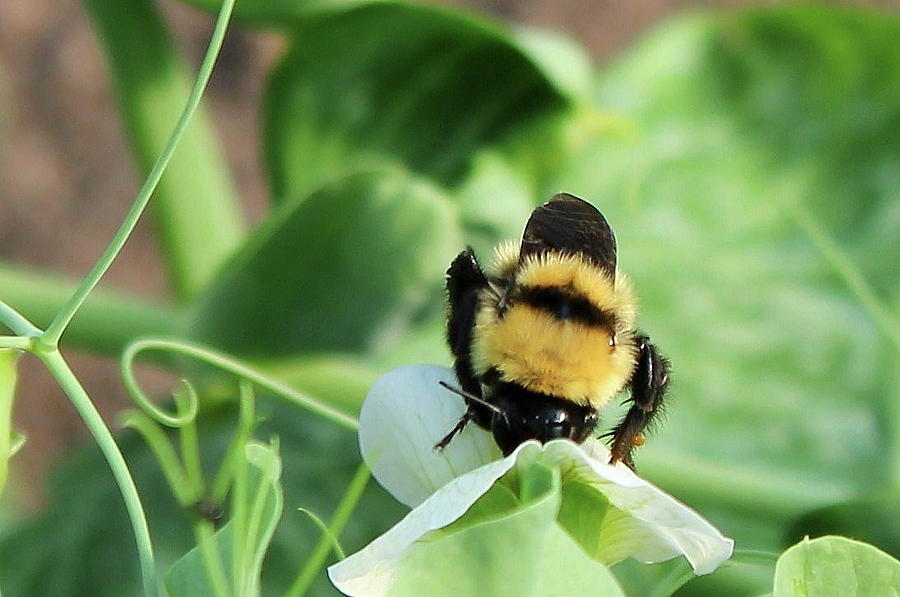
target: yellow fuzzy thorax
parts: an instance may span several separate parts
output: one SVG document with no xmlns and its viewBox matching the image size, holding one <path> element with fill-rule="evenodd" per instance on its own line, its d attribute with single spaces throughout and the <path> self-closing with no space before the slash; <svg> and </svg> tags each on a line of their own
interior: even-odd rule
<svg viewBox="0 0 900 597">
<path fill-rule="evenodd" d="M 636 312 L 631 286 L 625 277 L 618 274 L 615 284 L 598 268 L 579 256 L 548 253 L 528 259 L 517 265 L 518 253 L 507 246 L 497 251 L 494 262 L 485 269 L 490 277 L 513 276 L 512 286 L 542 286 L 563 287 L 586 298 L 597 307 L 615 314 L 617 319 L 616 346 L 610 346 L 610 331 L 571 320 L 561 321 L 540 309 L 524 304 L 511 304 L 501 318 L 498 308 L 500 296 L 494 291 L 485 293 L 477 314 L 472 353 L 475 369 L 482 374 L 491 368 L 499 369 L 503 380 L 517 383 L 532 390 L 600 408 L 626 384 L 635 366 L 636 350 L 632 331 Z"/>
</svg>

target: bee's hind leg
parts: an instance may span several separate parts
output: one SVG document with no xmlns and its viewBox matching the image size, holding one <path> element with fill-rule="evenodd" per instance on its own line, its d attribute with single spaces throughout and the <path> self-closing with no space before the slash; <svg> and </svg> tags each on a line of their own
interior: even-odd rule
<svg viewBox="0 0 900 597">
<path fill-rule="evenodd" d="M 627 401 L 632 404 L 624 417 L 613 430 L 603 437 L 612 437 L 611 450 L 611 464 L 621 461 L 634 470 L 632 455 L 634 447 L 643 443 L 644 438 L 643 433 L 652 423 L 660 412 L 669 381 L 669 362 L 644 335 L 638 335 L 637 340 L 639 350 L 638 363 L 629 383 L 631 396 Z"/>
</svg>

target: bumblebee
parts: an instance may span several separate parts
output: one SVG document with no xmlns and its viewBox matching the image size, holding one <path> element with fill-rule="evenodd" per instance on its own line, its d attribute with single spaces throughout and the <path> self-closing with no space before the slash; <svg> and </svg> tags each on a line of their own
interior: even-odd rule
<svg viewBox="0 0 900 597">
<path fill-rule="evenodd" d="M 621 461 L 633 469 L 632 450 L 644 441 L 643 432 L 659 413 L 669 381 L 669 364 L 645 334 L 635 330 L 636 302 L 630 281 L 617 270 L 616 237 L 603 215 L 590 203 L 563 192 L 535 209 L 528 220 L 520 243 L 500 244 L 491 262 L 483 270 L 470 246 L 456 257 L 448 269 L 446 285 L 449 306 L 447 337 L 461 389 L 444 386 L 463 396 L 468 408 L 458 423 L 435 447 L 443 448 L 471 421 L 491 432 L 505 456 L 526 440 L 548 441 L 563 437 L 581 443 L 595 431 L 599 412 L 617 393 L 628 388 L 630 409 L 606 437 L 611 437 L 611 463 Z"/>
</svg>

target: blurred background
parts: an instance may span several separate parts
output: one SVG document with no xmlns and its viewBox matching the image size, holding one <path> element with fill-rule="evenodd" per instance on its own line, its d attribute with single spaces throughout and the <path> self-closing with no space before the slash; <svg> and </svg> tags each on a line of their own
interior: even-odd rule
<svg viewBox="0 0 900 597">
<path fill-rule="evenodd" d="M 900 1 L 833 3 L 838 17 L 813 9 L 728 18 L 757 6 L 778 10 L 785 3 L 545 0 L 441 2 L 509 23 L 560 31 L 574 39 L 594 62 L 601 81 L 588 94 L 600 109 L 566 137 L 591 149 L 575 156 L 553 183 L 585 196 L 622 199 L 606 211 L 619 235 L 621 253 L 647 307 L 642 323 L 674 352 L 676 395 L 686 406 L 672 406 L 672 421 L 644 451 L 647 475 L 665 487 L 683 466 L 692 470 L 696 485 L 680 487 L 686 497 L 701 498 L 707 485 L 720 485 L 728 505 L 704 504 L 703 512 L 757 546 L 771 546 L 805 509 L 862 497 L 877 501 L 900 482 L 898 438 L 897 352 L 890 339 L 898 307 L 900 211 L 900 37 L 895 36 Z M 104 54 L 81 3 L 13 0 L 0 3 L 0 298 L 5 279 L 24 271 L 49 272 L 76 281 L 88 271 L 118 226 L 140 183 L 108 76 Z M 270 207 L 260 130 L 267 78 L 289 46 L 284 32 L 233 22 L 205 99 L 249 226 L 262 222 Z M 22 360 L 13 427 L 28 433 L 28 443 L 11 462 L 12 477 L 3 499 L 17 512 L 38 510 L 47 500 L 45 481 L 50 466 L 88 436 L 57 384 L 35 360 Z M 102 283 L 153 303 L 168 304 L 171 293 L 147 216 Z M 69 348 L 72 365 L 107 419 L 129 406 L 114 359 Z M 178 49 L 190 65 L 198 65 L 212 30 L 211 16 L 181 2 L 159 2 Z M 896 524 L 878 502 L 857 528 L 883 529 L 888 545 L 900 545 Z M 164 395 L 172 380 L 166 374 L 147 372 L 147 391 Z M 414 340 L 407 349 L 376 362 L 379 369 L 418 355 Z M 773 488 L 753 495 L 763 501 L 740 512 L 743 488 Z M 421 332 L 430 347 L 440 344 L 438 326 Z M 836 529 L 825 515 L 802 528 Z M 778 520 L 759 533 L 760 519 L 770 514 Z M 709 21 L 691 21 L 693 12 L 712 16 Z"/>
</svg>

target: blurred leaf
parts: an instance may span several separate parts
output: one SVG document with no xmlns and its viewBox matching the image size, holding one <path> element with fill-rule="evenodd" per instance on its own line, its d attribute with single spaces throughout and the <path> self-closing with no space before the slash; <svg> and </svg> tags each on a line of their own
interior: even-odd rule
<svg viewBox="0 0 900 597">
<path fill-rule="evenodd" d="M 478 150 L 501 143 L 512 131 L 566 109 L 566 100 L 534 63 L 503 31 L 467 16 L 440 8 L 397 3 L 379 3 L 319 14 L 301 21 L 296 29 L 296 43 L 275 71 L 268 87 L 265 114 L 265 144 L 273 199 L 286 200 L 302 195 L 350 169 L 397 162 L 446 186 L 460 181 Z"/>
<path fill-rule="evenodd" d="M 17 350 L 0 349 L 0 493 L 5 485 L 8 471 L 8 460 L 11 456 L 13 447 L 12 443 L 14 433 L 12 429 L 12 411 L 17 375 L 16 364 L 21 353 Z"/>
<path fill-rule="evenodd" d="M 139 336 L 150 335 L 170 335 L 180 324 L 181 314 L 168 306 L 151 303 L 142 298 L 101 287 L 90 294 L 67 329 L 65 337 L 66 346 L 84 349 L 105 354 L 119 354 L 130 341 Z M 55 274 L 38 273 L 27 268 L 11 266 L 0 263 L 0 297 L 36 325 L 43 328 L 49 324 L 64 303 L 73 293 L 78 285 L 75 281 Z"/>
<path fill-rule="evenodd" d="M 792 543 L 800 540 L 805 536 L 815 537 L 832 534 L 843 534 L 873 545 L 895 557 L 900 556 L 900 496 L 891 495 L 835 505 L 813 511 L 804 515 L 791 526 L 785 538 Z"/>
<path fill-rule="evenodd" d="M 456 214 L 447 199 L 432 187 L 396 171 L 355 175 L 332 183 L 302 200 L 283 205 L 259 230 L 203 296 L 191 329 L 191 337 L 237 355 L 261 358 L 314 352 L 363 351 L 399 336 L 440 283 L 441 272 L 460 245 Z"/>
<path fill-rule="evenodd" d="M 192 298 L 212 277 L 215 270 L 238 245 L 243 237 L 241 210 L 224 157 L 204 110 L 198 109 L 155 192 L 152 208 L 163 256 L 175 294 L 181 299 Z M 155 4 L 150 0 L 83 0 L 105 51 L 118 96 L 123 121 L 139 171 L 147 174 L 168 140 L 188 97 L 190 88 L 184 67 Z"/>
<path fill-rule="evenodd" d="M 633 277 L 643 306 L 639 323 L 673 360 L 673 381 L 668 421 L 637 456 L 638 470 L 700 510 L 743 546 L 779 550 L 786 525 L 803 511 L 885 489 L 896 481 L 896 438 L 884 413 L 896 412 L 897 389 L 884 373 L 896 367 L 897 352 L 867 303 L 803 220 L 812 219 L 873 290 L 874 301 L 887 301 L 900 287 L 900 252 L 892 250 L 900 222 L 900 144 L 893 142 L 900 134 L 900 26 L 895 19 L 813 4 L 683 18 L 666 26 L 615 65 L 599 85 L 599 103 L 623 122 L 618 135 L 599 136 L 560 179 L 559 187 L 596 201 L 618 233 L 621 269 Z"/>
<path fill-rule="evenodd" d="M 139 594 L 140 580 L 133 538 L 118 491 L 99 451 L 93 446 L 74 455 L 58 469 L 51 490 L 50 506 L 43 514 L 16 522 L 13 527 L 5 528 L 0 539 L 0 561 L 4 562 L 0 580 L 5 594 L 27 597 L 118 597 Z M 277 402 L 263 401 L 257 407 L 264 420 L 258 428 L 259 437 L 278 436 L 284 465 L 283 478 L 287 514 L 281 519 L 266 559 L 263 595 L 282 595 L 319 539 L 319 531 L 293 508 L 302 506 L 327 519 L 341 499 L 360 462 L 354 434 L 309 416 L 306 412 Z M 119 439 L 147 510 L 160 570 L 168 568 L 195 544 L 188 517 L 177 505 L 151 453 L 135 433 L 124 433 Z M 383 532 L 406 511 L 375 484 L 370 484 L 341 538 L 342 545 L 354 551 Z M 210 471 L 220 460 L 231 437 L 237 416 L 234 410 L 224 409 L 204 415 L 198 424 L 205 470 Z M 323 572 L 307 595 L 318 596 L 335 595 Z"/>
<path fill-rule="evenodd" d="M 602 565 L 590 559 L 555 521 L 560 502 L 559 478 L 548 470 L 523 470 L 523 499 L 527 503 L 503 518 L 476 524 L 448 534 L 441 533 L 431 540 L 424 540 L 416 545 L 400 569 L 390 594 L 394 597 L 427 595 L 434 597 L 463 595 L 520 596 L 542 596 L 600 595 L 615 597 L 623 595 L 611 573 Z M 515 567 L 498 566 L 496 562 L 515 562 Z"/>
<path fill-rule="evenodd" d="M 779 558 L 776 569 L 773 597 L 866 597 L 878 595 L 891 596 L 900 594 L 900 562 L 870 545 L 842 537 L 831 536 L 811 540 L 807 539 L 789 549 Z"/>
</svg>

